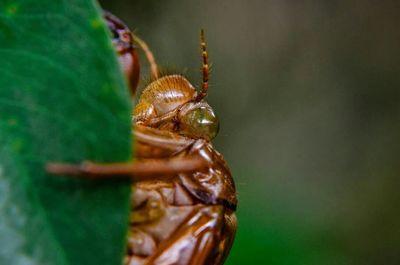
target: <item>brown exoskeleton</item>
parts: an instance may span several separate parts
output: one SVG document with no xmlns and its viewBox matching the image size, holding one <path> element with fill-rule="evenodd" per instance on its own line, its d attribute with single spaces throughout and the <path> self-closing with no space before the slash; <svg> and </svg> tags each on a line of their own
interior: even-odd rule
<svg viewBox="0 0 400 265">
<path fill-rule="evenodd" d="M 120 32 L 130 32 L 123 23 L 107 12 L 105 17 L 111 30 L 114 34 L 114 43 L 120 59 L 133 91 L 137 85 L 138 68 L 137 55 L 132 42 L 132 37 L 145 52 L 152 69 L 152 81 L 143 91 L 133 113 L 133 123 L 136 145 L 136 161 L 129 163 L 101 164 L 90 162 L 74 165 L 51 163 L 47 166 L 48 171 L 57 174 L 68 174 L 89 175 L 93 177 L 104 177 L 131 176 L 135 183 L 132 199 L 132 210 L 125 263 L 130 265 L 143 264 L 167 265 L 222 264 L 231 248 L 236 230 L 236 220 L 235 211 L 237 202 L 234 183 L 229 169 L 221 154 L 214 149 L 210 141 L 217 135 L 219 128 L 218 120 L 212 109 L 204 99 L 208 89 L 208 58 L 203 30 L 201 36 L 203 82 L 198 92 L 184 76 L 176 74 L 160 76 L 152 54 L 145 43 L 135 36 L 121 38 Z"/>
</svg>

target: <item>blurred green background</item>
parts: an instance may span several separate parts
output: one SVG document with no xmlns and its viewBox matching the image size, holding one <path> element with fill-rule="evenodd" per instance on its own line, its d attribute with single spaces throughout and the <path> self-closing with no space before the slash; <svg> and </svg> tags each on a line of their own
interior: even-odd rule
<svg viewBox="0 0 400 265">
<path fill-rule="evenodd" d="M 231 1 L 227 0 L 209 1 L 155 1 L 101 0 L 101 5 L 125 21 L 135 32 L 149 43 L 160 65 L 175 68 L 179 72 L 186 71 L 186 75 L 196 84 L 200 82 L 199 30 L 205 28 L 209 52 L 213 67 L 208 100 L 221 119 L 221 131 L 215 142 L 216 148 L 223 153 L 230 165 L 236 181 L 240 205 L 238 209 L 239 226 L 236 240 L 227 264 L 292 264 L 296 265 L 327 264 L 341 265 L 400 264 L 400 196 L 399 192 L 400 106 L 400 1 L 394 1 Z"/>
</svg>

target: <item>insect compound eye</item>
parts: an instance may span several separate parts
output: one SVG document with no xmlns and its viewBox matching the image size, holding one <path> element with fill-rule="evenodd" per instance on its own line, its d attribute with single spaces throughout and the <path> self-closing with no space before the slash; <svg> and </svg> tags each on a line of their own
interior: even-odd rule
<svg viewBox="0 0 400 265">
<path fill-rule="evenodd" d="M 185 112 L 181 117 L 180 121 L 181 123 L 181 133 L 193 137 L 198 138 L 202 138 L 207 140 L 211 140 L 216 137 L 219 131 L 219 121 L 210 106 L 199 106 Z"/>
</svg>

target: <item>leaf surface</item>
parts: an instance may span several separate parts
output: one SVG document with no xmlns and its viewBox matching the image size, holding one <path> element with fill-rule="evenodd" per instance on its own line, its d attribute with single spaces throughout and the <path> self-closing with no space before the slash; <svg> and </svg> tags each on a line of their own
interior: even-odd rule
<svg viewBox="0 0 400 265">
<path fill-rule="evenodd" d="M 26 0 L 9 1 L 3 0 L 0 5 L 0 264 L 54 264 L 120 264 L 124 251 L 128 219 L 130 186 L 128 181 L 99 181 L 61 176 L 50 176 L 43 169 L 47 161 L 61 161 L 78 163 L 84 159 L 104 162 L 131 160 L 130 102 L 127 89 L 111 43 L 109 33 L 101 16 L 101 11 L 94 0 L 44 0 L 40 1 Z"/>
</svg>

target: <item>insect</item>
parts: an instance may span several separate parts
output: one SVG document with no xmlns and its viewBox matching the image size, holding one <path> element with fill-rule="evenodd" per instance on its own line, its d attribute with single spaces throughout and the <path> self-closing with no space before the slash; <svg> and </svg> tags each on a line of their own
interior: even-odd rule
<svg viewBox="0 0 400 265">
<path fill-rule="evenodd" d="M 144 50 L 151 67 L 152 80 L 143 91 L 133 112 L 133 123 L 136 145 L 136 161 L 128 163 L 100 164 L 93 162 L 85 162 L 80 165 L 57 163 L 49 163 L 46 168 L 50 173 L 90 176 L 94 178 L 107 177 L 130 176 L 135 182 L 132 198 L 132 213 L 130 219 L 126 257 L 124 263 L 128 265 L 182 265 L 223 264 L 233 243 L 236 230 L 236 218 L 235 213 L 237 202 L 234 183 L 228 166 L 221 154 L 212 147 L 211 140 L 218 134 L 219 124 L 213 110 L 205 100 L 208 90 L 208 77 L 209 73 L 208 56 L 203 30 L 201 34 L 202 62 L 202 73 L 203 77 L 201 87 L 198 91 L 184 76 L 176 74 L 160 76 L 154 58 L 146 43 L 133 34 L 131 38 L 125 38 L 120 32 L 124 34 L 129 31 L 123 22 L 107 12 L 105 17 L 114 36 L 114 43 L 119 55 L 120 60 L 131 86 L 133 92 L 136 88 L 139 66 L 133 40 Z M 120 45 L 131 48 L 121 53 Z M 132 59 L 126 60 L 127 55 Z"/>
<path fill-rule="evenodd" d="M 112 40 L 115 48 L 118 54 L 118 58 L 126 76 L 130 86 L 132 95 L 134 94 L 139 80 L 140 67 L 138 55 L 135 47 L 133 43 L 132 35 L 128 27 L 112 14 L 104 10 L 104 17 L 110 30 L 112 34 Z"/>
</svg>

